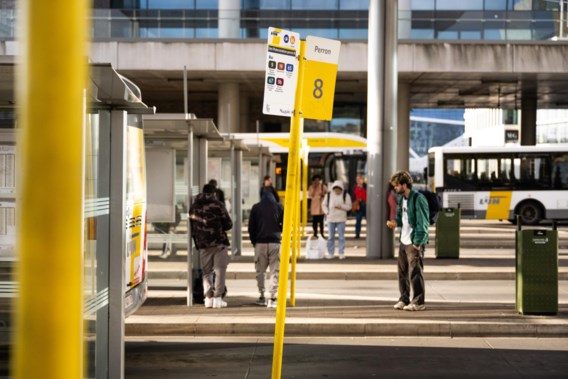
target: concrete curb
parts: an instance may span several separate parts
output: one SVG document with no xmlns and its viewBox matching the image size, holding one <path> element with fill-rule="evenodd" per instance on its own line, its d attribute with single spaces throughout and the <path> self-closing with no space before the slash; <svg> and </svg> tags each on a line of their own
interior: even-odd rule
<svg viewBox="0 0 568 379">
<path fill-rule="evenodd" d="M 296 278 L 299 280 L 397 280 L 397 272 L 298 272 Z M 515 280 L 515 272 L 481 272 L 461 271 L 459 272 L 425 272 L 425 278 L 429 280 Z M 160 280 L 164 279 L 177 280 L 187 280 L 187 272 L 174 270 L 170 271 L 162 270 L 164 271 L 149 271 L 148 275 L 150 282 L 150 286 L 152 280 Z M 255 272 L 228 272 L 226 278 L 233 280 L 255 280 Z M 568 280 L 568 272 L 558 272 L 558 280 Z"/>
<path fill-rule="evenodd" d="M 348 323 L 348 319 L 338 323 L 331 320 L 308 322 L 292 319 L 287 321 L 285 332 L 286 336 L 311 336 L 330 337 L 334 336 L 367 337 L 391 336 L 402 337 L 515 337 L 553 338 L 568 337 L 568 325 L 564 323 L 530 324 L 517 322 L 513 323 L 493 322 L 455 322 L 448 321 L 412 322 L 405 321 L 387 322 L 380 320 L 361 323 Z M 125 324 L 125 336 L 218 336 L 222 335 L 233 336 L 274 336 L 274 322 L 260 322 L 252 323 L 173 323 L 169 324 L 147 323 Z"/>
</svg>

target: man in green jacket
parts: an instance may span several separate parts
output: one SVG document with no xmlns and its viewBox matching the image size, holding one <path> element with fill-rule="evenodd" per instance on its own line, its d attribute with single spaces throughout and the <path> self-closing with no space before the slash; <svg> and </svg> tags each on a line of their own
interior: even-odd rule
<svg viewBox="0 0 568 379">
<path fill-rule="evenodd" d="M 398 226 L 401 226 L 398 262 L 398 274 L 400 297 L 394 308 L 398 310 L 415 311 L 421 311 L 426 309 L 425 304 L 423 269 L 423 258 L 425 246 L 428 240 L 429 212 L 427 199 L 420 193 L 412 188 L 413 181 L 408 171 L 398 171 L 392 176 L 390 181 L 399 197 L 395 221 L 391 220 L 387 221 L 387 227 L 394 229 Z M 410 286 L 412 286 L 413 299 L 410 299 Z"/>
</svg>

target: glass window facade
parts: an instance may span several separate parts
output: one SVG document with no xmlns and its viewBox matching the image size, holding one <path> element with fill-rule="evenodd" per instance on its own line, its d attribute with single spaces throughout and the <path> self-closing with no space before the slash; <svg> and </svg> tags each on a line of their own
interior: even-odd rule
<svg viewBox="0 0 568 379">
<path fill-rule="evenodd" d="M 414 0 L 399 4 L 399 38 L 431 40 L 545 40 L 565 38 L 568 30 L 568 9 L 563 9 L 564 15 L 560 14 L 559 1 L 535 0 L 472 0 L 464 1 L 442 0 Z M 109 1 L 94 1 L 92 37 L 96 40 L 117 39 L 161 39 L 219 38 L 218 30 L 223 20 L 219 18 L 219 0 L 117 0 Z M 367 40 L 368 36 L 368 0 L 241 0 L 238 11 L 240 15 L 240 33 L 230 38 L 263 38 L 269 25 L 300 32 L 330 38 Z M 0 6 L 0 39 L 15 39 L 15 2 L 2 2 Z"/>
</svg>

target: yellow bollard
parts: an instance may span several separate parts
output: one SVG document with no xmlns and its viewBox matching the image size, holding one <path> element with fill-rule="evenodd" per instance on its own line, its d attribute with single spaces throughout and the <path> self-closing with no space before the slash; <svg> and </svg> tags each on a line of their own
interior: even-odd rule
<svg viewBox="0 0 568 379">
<path fill-rule="evenodd" d="M 285 211 L 282 238 L 279 282 L 278 293 L 278 301 L 276 313 L 276 317 L 272 371 L 272 379 L 280 379 L 281 375 L 286 309 L 286 303 L 288 284 L 288 276 L 290 257 L 290 245 L 293 216 L 293 212 Z M 296 178 L 299 155 L 301 134 L 303 127 L 303 120 L 299 112 L 301 102 L 304 65 L 303 63 L 305 47 L 305 41 L 301 41 L 300 48 L 298 76 L 298 84 L 296 89 L 295 106 L 294 114 L 291 120 L 290 144 L 289 148 L 287 172 L 286 185 L 285 209 L 291 210 L 294 205 L 294 196 L 290 195 L 298 191 Z"/>
<path fill-rule="evenodd" d="M 18 196 L 17 244 L 19 259 L 16 275 L 19 285 L 19 297 L 16 302 L 16 312 L 12 374 L 16 378 L 83 378 L 83 333 L 82 306 L 83 302 L 82 251 L 83 142 L 84 92 L 87 82 L 87 39 L 89 2 L 60 0 L 44 1 L 22 1 L 20 20 L 24 23 L 21 44 L 22 62 L 17 75 L 17 103 L 19 107 L 18 118 L 22 131 L 18 144 L 21 166 L 19 171 Z"/>
</svg>

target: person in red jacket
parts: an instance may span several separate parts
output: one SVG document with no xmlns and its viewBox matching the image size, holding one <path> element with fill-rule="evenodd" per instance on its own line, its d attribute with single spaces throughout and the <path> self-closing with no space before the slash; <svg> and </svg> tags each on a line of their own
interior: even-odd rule
<svg viewBox="0 0 568 379">
<path fill-rule="evenodd" d="M 367 218 L 366 217 L 366 209 L 367 193 L 365 180 L 362 175 L 357 175 L 356 180 L 356 184 L 354 188 L 354 197 L 356 202 L 358 202 L 359 208 L 355 214 L 356 218 L 355 231 L 355 238 L 360 238 L 361 226 L 363 217 Z"/>
</svg>

